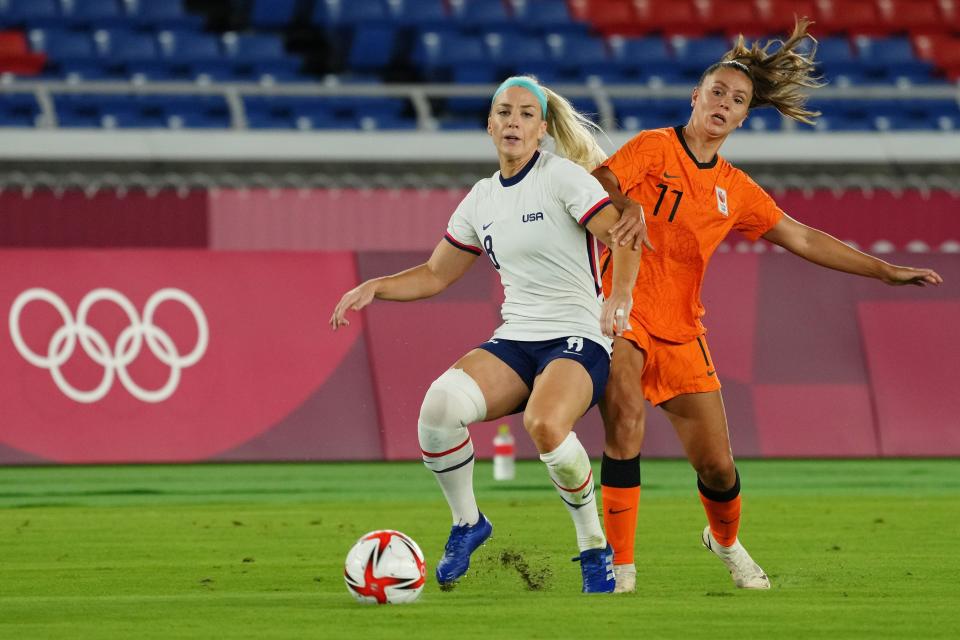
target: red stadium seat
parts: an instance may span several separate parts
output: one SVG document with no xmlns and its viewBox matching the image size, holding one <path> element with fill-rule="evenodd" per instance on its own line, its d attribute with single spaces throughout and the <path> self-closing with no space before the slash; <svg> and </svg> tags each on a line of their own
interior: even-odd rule
<svg viewBox="0 0 960 640">
<path fill-rule="evenodd" d="M 665 34 L 694 35 L 702 35 L 710 30 L 711 25 L 707 23 L 699 11 L 696 2 L 689 0 L 677 0 L 667 3 L 657 0 L 633 0 L 639 25 L 646 31 L 657 31 Z"/>
<path fill-rule="evenodd" d="M 945 31 L 949 28 L 945 21 L 937 0 L 879 0 L 880 17 L 887 30 L 892 33 L 900 32 L 907 33 L 932 33 Z"/>
<path fill-rule="evenodd" d="M 795 17 L 808 17 L 815 20 L 815 6 L 813 0 L 757 0 L 758 13 L 765 31 L 770 34 L 780 36 L 791 32 L 795 23 Z M 815 35 L 820 31 L 815 24 L 813 31 Z"/>
<path fill-rule="evenodd" d="M 596 30 L 604 35 L 618 34 L 623 35 L 636 35 L 640 33 L 633 7 L 631 0 L 572 0 L 570 4 L 571 14 L 576 18 L 588 22 Z"/>
<path fill-rule="evenodd" d="M 704 9 L 703 19 L 707 30 L 721 32 L 730 35 L 743 34 L 747 36 L 762 36 L 769 35 L 763 21 L 757 11 L 755 0 L 702 0 L 697 4 Z"/>
<path fill-rule="evenodd" d="M 27 76 L 37 75 L 42 71 L 46 59 L 45 55 L 31 52 L 28 47 L 26 38 L 23 33 L 16 31 L 0 32 L 0 73 L 4 72 Z"/>
<path fill-rule="evenodd" d="M 950 80 L 960 80 L 960 37 L 954 36 L 950 37 L 944 36 L 939 37 L 933 36 L 919 36 L 913 40 L 915 48 L 920 52 L 920 56 L 932 60 L 937 67 L 941 69 Z"/>
<path fill-rule="evenodd" d="M 889 32 L 889 27 L 881 21 L 879 12 L 875 0 L 817 0 L 817 29 L 819 33 L 842 34 L 868 34 L 872 35 L 885 34 Z"/>
</svg>

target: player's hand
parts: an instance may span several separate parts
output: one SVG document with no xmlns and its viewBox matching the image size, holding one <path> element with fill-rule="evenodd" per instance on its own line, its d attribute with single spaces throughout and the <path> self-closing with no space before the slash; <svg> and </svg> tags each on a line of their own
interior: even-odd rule
<svg viewBox="0 0 960 640">
<path fill-rule="evenodd" d="M 345 293 L 335 308 L 329 321 L 334 331 L 341 326 L 349 325 L 350 323 L 345 316 L 348 310 L 358 311 L 371 303 L 375 295 L 375 283 L 368 281 Z"/>
<path fill-rule="evenodd" d="M 604 301 L 601 312 L 601 329 L 604 336 L 612 338 L 616 336 L 622 336 L 623 332 L 632 328 L 629 321 L 632 308 L 632 292 L 618 293 L 614 292 Z"/>
<path fill-rule="evenodd" d="M 654 248 L 648 237 L 643 208 L 640 204 L 632 200 L 621 212 L 621 218 L 610 229 L 611 242 L 624 246 L 632 242 L 634 250 L 639 250 L 642 245 L 653 252 Z"/>
<path fill-rule="evenodd" d="M 931 269 L 895 266 L 891 266 L 886 272 L 883 277 L 883 281 L 888 284 L 896 286 L 905 285 L 925 286 L 929 285 L 938 286 L 944 281 L 941 276 Z"/>
</svg>

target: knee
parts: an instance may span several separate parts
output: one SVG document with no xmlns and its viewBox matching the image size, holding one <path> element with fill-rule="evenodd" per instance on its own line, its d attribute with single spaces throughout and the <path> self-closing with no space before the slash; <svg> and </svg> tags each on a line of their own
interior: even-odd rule
<svg viewBox="0 0 960 640">
<path fill-rule="evenodd" d="M 606 402 L 601 406 L 606 444 L 621 450 L 637 450 L 628 457 L 632 457 L 639 453 L 643 438 L 645 423 L 645 408 L 642 398 L 630 397 Z"/>
<path fill-rule="evenodd" d="M 418 431 L 421 447 L 427 450 L 433 450 L 435 443 L 431 442 L 439 435 L 439 439 L 445 442 L 447 434 L 457 431 L 472 423 L 482 420 L 486 414 L 486 404 L 483 394 L 476 382 L 470 376 L 460 369 L 449 369 L 433 382 L 425 395 L 421 408 L 418 423 Z"/>
<path fill-rule="evenodd" d="M 736 483 L 736 473 L 734 461 L 731 455 L 717 455 L 703 458 L 694 462 L 694 467 L 702 483 L 708 487 L 717 491 L 724 491 L 731 488 Z"/>
<path fill-rule="evenodd" d="M 538 415 L 532 414 L 528 411 L 524 416 L 524 426 L 540 453 L 545 453 L 555 450 L 564 440 L 571 431 L 572 425 L 562 423 L 550 415 Z"/>
</svg>

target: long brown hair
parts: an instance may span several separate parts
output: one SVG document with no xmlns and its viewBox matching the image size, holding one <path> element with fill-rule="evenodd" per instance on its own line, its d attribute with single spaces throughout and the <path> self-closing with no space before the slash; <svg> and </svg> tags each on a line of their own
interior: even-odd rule
<svg viewBox="0 0 960 640">
<path fill-rule="evenodd" d="M 734 68 L 748 76 L 753 83 L 753 96 L 749 108 L 770 105 L 786 116 L 808 124 L 813 124 L 813 119 L 821 113 L 806 107 L 807 97 L 802 88 L 817 88 L 825 84 L 821 76 L 817 75 L 815 57 L 817 40 L 807 32 L 811 21 L 804 17 L 797 20 L 792 34 L 785 40 L 771 40 L 762 45 L 756 41 L 748 48 L 742 33 L 738 38 L 733 48 L 724 55 L 721 61 L 709 66 L 700 79 L 700 85 L 706 76 L 720 68 Z M 811 41 L 809 51 L 801 52 L 796 49 L 806 40 Z"/>
</svg>

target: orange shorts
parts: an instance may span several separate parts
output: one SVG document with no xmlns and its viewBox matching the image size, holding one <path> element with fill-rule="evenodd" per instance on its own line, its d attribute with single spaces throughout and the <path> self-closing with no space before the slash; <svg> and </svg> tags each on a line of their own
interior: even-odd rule
<svg viewBox="0 0 960 640">
<path fill-rule="evenodd" d="M 689 343 L 677 343 L 665 341 L 651 335 L 633 319 L 633 329 L 624 332 L 623 337 L 645 352 L 645 361 L 640 382 L 644 397 L 655 406 L 681 394 L 714 391 L 722 388 L 703 334 Z"/>
</svg>

